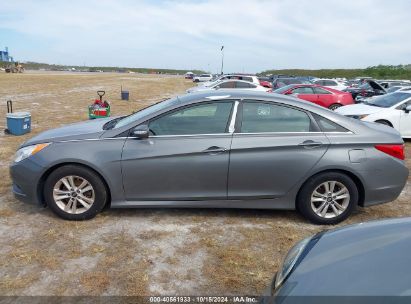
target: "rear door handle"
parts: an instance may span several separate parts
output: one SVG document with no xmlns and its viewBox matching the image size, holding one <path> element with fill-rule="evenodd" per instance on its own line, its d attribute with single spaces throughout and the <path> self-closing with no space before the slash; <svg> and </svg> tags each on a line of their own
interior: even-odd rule
<svg viewBox="0 0 411 304">
<path fill-rule="evenodd" d="M 222 147 L 214 146 L 212 146 L 203 151 L 210 154 L 218 154 L 223 153 L 227 151 L 228 150 Z"/>
<path fill-rule="evenodd" d="M 323 144 L 322 142 L 318 142 L 311 140 L 307 140 L 303 142 L 298 145 L 301 146 L 307 149 L 310 149 L 322 146 Z"/>
</svg>

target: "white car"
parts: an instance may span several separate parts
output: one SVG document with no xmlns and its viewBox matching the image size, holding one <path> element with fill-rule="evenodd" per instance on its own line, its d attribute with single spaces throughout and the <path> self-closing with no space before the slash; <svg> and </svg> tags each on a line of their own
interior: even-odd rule
<svg viewBox="0 0 411 304">
<path fill-rule="evenodd" d="M 204 86 L 199 86 L 189 89 L 185 92 L 190 93 L 191 93 L 210 90 L 220 90 L 231 89 L 229 90 L 236 89 L 243 90 L 260 91 L 271 92 L 271 89 L 268 89 L 258 84 L 251 83 L 247 81 L 241 80 L 225 80 L 223 81 L 219 81 L 208 87 Z"/>
<path fill-rule="evenodd" d="M 339 113 L 346 116 L 357 119 L 360 119 L 364 121 L 381 123 L 395 128 L 400 133 L 403 138 L 411 138 L 411 91 L 400 91 L 379 96 L 367 100 L 363 103 L 345 106 L 338 108 L 335 112 Z"/>
<path fill-rule="evenodd" d="M 237 80 L 241 80 L 253 83 L 257 85 L 261 85 L 257 76 L 249 75 L 242 75 L 230 74 L 228 75 L 222 75 L 217 78 L 217 79 L 206 82 L 201 85 L 209 87 L 211 86 L 218 82 L 226 80 L 234 79 Z"/>
<path fill-rule="evenodd" d="M 318 79 L 312 82 L 315 83 L 313 84 L 319 85 L 341 91 L 347 88 L 347 86 L 340 82 L 334 79 Z"/>
<path fill-rule="evenodd" d="M 386 90 L 387 93 L 392 93 L 398 91 L 411 91 L 411 86 L 393 86 L 387 89 Z"/>
<path fill-rule="evenodd" d="M 210 74 L 200 74 L 202 75 L 194 76 L 193 78 L 193 82 L 204 82 L 209 81 L 214 77 Z"/>
</svg>

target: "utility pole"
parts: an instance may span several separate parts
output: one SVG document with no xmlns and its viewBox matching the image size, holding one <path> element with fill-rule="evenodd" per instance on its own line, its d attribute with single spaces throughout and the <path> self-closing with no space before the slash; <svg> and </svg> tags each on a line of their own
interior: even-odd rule
<svg viewBox="0 0 411 304">
<path fill-rule="evenodd" d="M 224 46 L 221 47 L 222 57 L 221 70 L 221 74 L 223 74 L 224 62 Z"/>
</svg>

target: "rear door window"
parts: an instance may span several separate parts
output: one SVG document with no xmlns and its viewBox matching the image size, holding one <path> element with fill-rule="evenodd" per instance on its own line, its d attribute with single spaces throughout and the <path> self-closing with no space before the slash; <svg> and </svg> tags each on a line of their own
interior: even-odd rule
<svg viewBox="0 0 411 304">
<path fill-rule="evenodd" d="M 236 88 L 255 88 L 256 86 L 250 83 L 242 82 L 238 81 L 237 83 L 236 81 Z"/>
<path fill-rule="evenodd" d="M 321 88 L 315 87 L 314 90 L 315 94 L 331 94 L 330 92 Z"/>
<path fill-rule="evenodd" d="M 223 83 L 222 83 L 218 86 L 221 88 L 227 89 L 230 88 L 235 88 L 236 86 L 236 81 L 228 81 Z"/>
<path fill-rule="evenodd" d="M 314 94 L 314 92 L 312 88 L 310 87 L 300 87 L 298 88 L 297 88 L 293 90 L 292 91 L 293 94 Z"/>
<path fill-rule="evenodd" d="M 310 118 L 306 112 L 293 108 L 275 104 L 260 102 L 247 101 L 243 103 L 240 133 L 254 133 L 277 132 L 310 132 L 312 129 L 312 123 Z"/>
</svg>

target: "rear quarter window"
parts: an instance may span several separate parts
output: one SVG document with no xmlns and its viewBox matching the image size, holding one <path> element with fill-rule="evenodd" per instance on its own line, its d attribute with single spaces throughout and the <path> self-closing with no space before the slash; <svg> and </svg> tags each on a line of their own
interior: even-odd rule
<svg viewBox="0 0 411 304">
<path fill-rule="evenodd" d="M 349 130 L 332 121 L 317 114 L 313 114 L 313 115 L 319 126 L 322 132 L 349 132 Z"/>
</svg>

